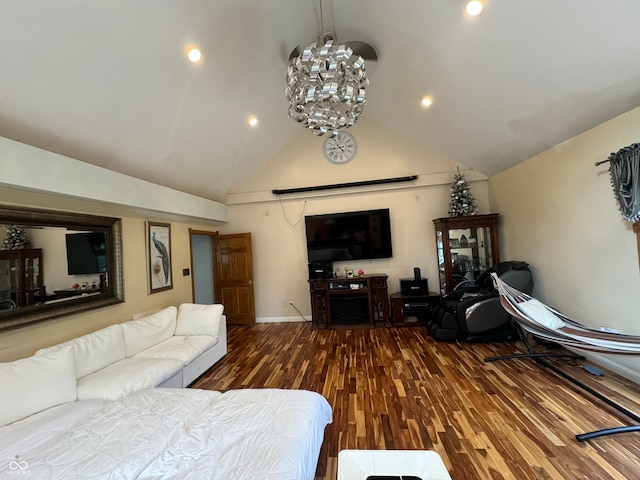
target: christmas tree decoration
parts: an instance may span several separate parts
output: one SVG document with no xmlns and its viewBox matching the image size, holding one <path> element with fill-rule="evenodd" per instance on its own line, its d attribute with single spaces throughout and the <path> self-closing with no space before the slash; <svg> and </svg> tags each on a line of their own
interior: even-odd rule
<svg viewBox="0 0 640 480">
<path fill-rule="evenodd" d="M 30 239 L 25 229 L 21 227 L 14 225 L 6 225 L 5 237 L 3 242 L 0 246 L 0 250 L 13 250 L 25 248 L 30 248 Z"/>
<path fill-rule="evenodd" d="M 473 215 L 477 215 L 477 204 L 474 197 L 470 191 L 470 187 L 465 177 L 458 168 L 457 174 L 454 176 L 454 180 L 450 188 L 450 193 L 449 216 L 453 217 L 458 216 Z"/>
</svg>

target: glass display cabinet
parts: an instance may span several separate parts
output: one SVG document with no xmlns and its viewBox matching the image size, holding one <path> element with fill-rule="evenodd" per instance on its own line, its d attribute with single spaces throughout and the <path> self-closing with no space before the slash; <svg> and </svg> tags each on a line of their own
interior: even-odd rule
<svg viewBox="0 0 640 480">
<path fill-rule="evenodd" d="M 11 304 L 13 301 L 13 308 L 27 306 L 34 304 L 42 286 L 42 249 L 32 249 L 0 250 L 0 302 Z"/>
<path fill-rule="evenodd" d="M 458 286 L 464 285 L 464 282 L 473 282 L 480 273 L 499 262 L 498 226 L 498 214 L 479 215 L 439 218 L 433 220 L 435 227 L 439 277 L 440 293 L 444 295 L 453 291 Z"/>
</svg>

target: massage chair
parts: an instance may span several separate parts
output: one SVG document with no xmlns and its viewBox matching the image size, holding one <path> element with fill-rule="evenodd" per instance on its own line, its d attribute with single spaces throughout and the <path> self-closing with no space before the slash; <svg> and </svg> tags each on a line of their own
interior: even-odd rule
<svg viewBox="0 0 640 480">
<path fill-rule="evenodd" d="M 499 295 L 493 284 L 490 273 L 495 272 L 507 284 L 527 294 L 531 294 L 534 284 L 532 275 L 527 263 L 519 261 L 507 261 L 496 264 L 493 268 L 481 273 L 475 281 L 464 282 L 456 286 L 452 293 L 443 296 L 440 306 L 434 308 L 431 320 L 427 323 L 427 327 L 432 336 L 439 341 L 453 341 L 484 342 L 509 341 L 517 339 L 517 334 L 513 327 L 511 318 L 501 305 Z"/>
</svg>

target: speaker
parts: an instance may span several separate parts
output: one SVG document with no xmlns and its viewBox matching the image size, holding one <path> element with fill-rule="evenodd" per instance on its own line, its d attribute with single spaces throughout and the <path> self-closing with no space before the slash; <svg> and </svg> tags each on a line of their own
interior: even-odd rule
<svg viewBox="0 0 640 480">
<path fill-rule="evenodd" d="M 308 263 L 309 273 L 309 279 L 333 278 L 333 270 L 331 262 L 323 262 L 319 263 Z"/>
<path fill-rule="evenodd" d="M 428 295 L 428 281 L 426 278 L 422 278 L 421 275 L 420 268 L 416 267 L 414 269 L 414 278 L 410 278 L 400 279 L 400 287 L 402 296 L 407 296 Z"/>
</svg>

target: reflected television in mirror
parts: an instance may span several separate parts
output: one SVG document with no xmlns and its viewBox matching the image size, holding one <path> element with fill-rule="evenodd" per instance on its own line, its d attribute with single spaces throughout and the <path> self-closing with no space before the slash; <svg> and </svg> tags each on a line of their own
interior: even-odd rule
<svg viewBox="0 0 640 480">
<path fill-rule="evenodd" d="M 104 232 L 83 232 L 79 233 L 66 233 L 65 238 L 67 261 L 67 270 L 69 275 L 95 274 L 106 273 L 106 242 Z"/>
</svg>

